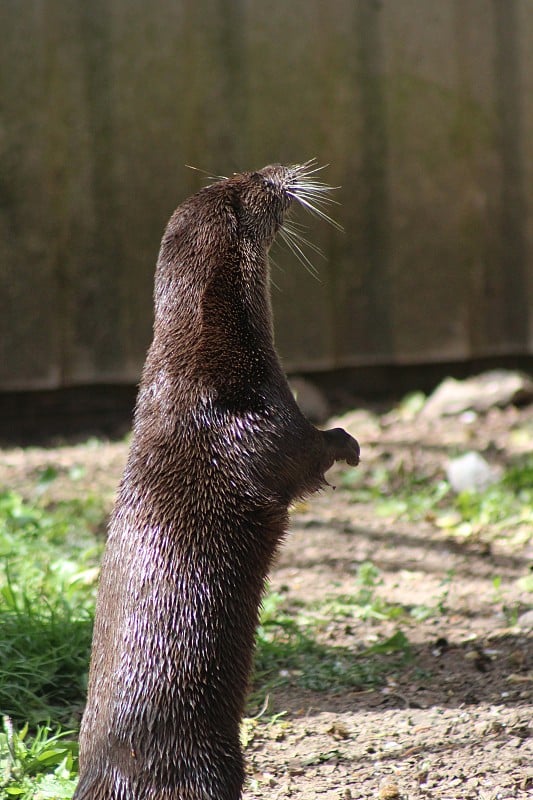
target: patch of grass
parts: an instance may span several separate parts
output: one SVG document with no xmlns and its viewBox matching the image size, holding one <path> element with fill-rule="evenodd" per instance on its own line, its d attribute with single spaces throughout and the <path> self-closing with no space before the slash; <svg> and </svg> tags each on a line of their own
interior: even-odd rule
<svg viewBox="0 0 533 800">
<path fill-rule="evenodd" d="M 67 738 L 73 734 L 50 727 L 49 720 L 77 728 L 85 694 L 98 566 L 103 542 L 95 535 L 103 525 L 105 510 L 98 498 L 91 498 L 45 505 L 42 489 L 56 477 L 50 468 L 40 478 L 33 501 L 24 500 L 18 493 L 7 492 L 0 495 L 0 710 L 5 716 L 3 730 L 0 734 L 0 796 L 7 798 L 47 798 L 65 800 L 72 797 L 77 777 L 77 745 Z"/>
<path fill-rule="evenodd" d="M 319 692 L 338 692 L 348 688 L 367 688 L 381 683 L 387 673 L 398 666 L 398 661 L 390 662 L 381 655 L 400 654 L 401 660 L 406 657 L 408 648 L 407 640 L 395 638 L 379 652 L 379 658 L 375 657 L 379 650 L 370 648 L 362 653 L 356 653 L 352 648 L 324 644 L 314 637 L 310 629 L 302 626 L 278 623 L 274 625 L 262 624 L 258 636 L 254 683 L 257 691 L 264 693 L 283 685 L 293 685 Z"/>
<path fill-rule="evenodd" d="M 71 800 L 77 781 L 77 760 L 78 750 L 77 743 L 68 738 L 71 733 L 52 729 L 47 726 L 40 726 L 33 737 L 28 737 L 28 724 L 18 731 L 8 716 L 3 718 L 3 729 L 0 733 L 0 797 L 24 800 Z"/>
<path fill-rule="evenodd" d="M 103 542 L 97 535 L 105 520 L 105 509 L 98 497 L 46 505 L 45 490 L 58 474 L 49 467 L 40 477 L 34 501 L 27 501 L 12 491 L 0 495 L 0 711 L 7 716 L 0 737 L 0 797 L 69 799 L 73 794 L 76 777 L 77 747 L 56 725 L 76 729 L 84 698 L 98 568 Z M 407 616 L 409 610 L 388 602 L 380 595 L 381 575 L 373 563 L 366 562 L 360 566 L 350 592 L 304 606 L 290 608 L 285 597 L 275 593 L 266 597 L 257 638 L 254 697 L 262 697 L 277 686 L 296 686 L 322 692 L 341 692 L 351 688 L 362 689 L 382 683 L 390 673 L 404 665 L 412 657 L 409 641 L 400 629 L 363 650 L 332 642 L 330 632 L 348 627 L 350 619 L 397 621 Z M 414 521 L 425 518 L 456 535 L 469 535 L 485 528 L 507 531 L 533 521 L 533 456 L 508 468 L 501 481 L 484 492 L 454 494 L 446 481 L 405 472 L 393 475 L 386 467 L 363 477 L 361 472 L 348 472 L 343 481 L 350 489 L 354 499 L 374 502 L 377 512 Z M 434 605 L 411 610 L 410 614 L 423 618 L 444 613 L 453 576 L 450 572 Z M 502 602 L 500 582 L 494 579 L 494 602 Z"/>
<path fill-rule="evenodd" d="M 75 724 L 81 710 L 86 689 L 86 677 L 90 651 L 92 624 L 92 615 L 89 609 L 69 605 L 67 600 L 48 605 L 21 593 L 17 594 L 9 584 L 3 587 L 0 603 L 0 709 L 17 720 L 28 720 L 33 727 L 38 723 L 52 719 L 67 725 Z"/>
<path fill-rule="evenodd" d="M 513 491 L 518 492 L 525 492 L 525 497 L 531 498 L 533 494 L 533 456 L 528 456 L 522 461 L 510 467 L 506 472 L 502 480 L 503 485 Z"/>
<path fill-rule="evenodd" d="M 451 495 L 449 484 L 443 480 L 436 480 L 431 477 L 410 472 L 402 466 L 396 471 L 382 465 L 367 473 L 353 469 L 347 470 L 341 479 L 342 486 L 350 491 L 352 500 L 356 503 L 362 502 L 374 504 L 377 515 L 399 517 L 404 517 L 413 521 L 422 519 L 433 509 Z"/>
<path fill-rule="evenodd" d="M 440 581 L 441 591 L 432 604 L 423 604 L 412 607 L 409 614 L 415 619 L 419 621 L 423 621 L 430 618 L 440 617 L 448 612 L 448 600 L 451 589 L 452 583 L 455 577 L 455 571 L 452 569 L 447 571 L 446 576 Z"/>
<path fill-rule="evenodd" d="M 28 502 L 15 492 L 0 494 L 0 711 L 17 721 L 29 721 L 32 728 L 51 719 L 69 725 L 77 721 L 85 693 L 97 575 L 102 543 L 95 539 L 94 532 L 101 527 L 105 513 L 100 503 L 94 500 L 59 503 L 47 509 L 39 500 Z"/>
<path fill-rule="evenodd" d="M 515 534 L 519 540 L 529 533 L 533 519 L 533 456 L 529 456 L 508 468 L 499 482 L 482 491 L 466 491 L 455 494 L 446 480 L 410 473 L 393 472 L 385 468 L 376 469 L 368 475 L 352 470 L 347 471 L 342 481 L 345 488 L 349 489 L 354 502 L 370 502 L 374 504 L 377 514 L 415 522 L 423 519 L 434 521 L 436 525 L 456 535 L 463 537 L 490 531 L 494 536 L 503 531 L 508 539 Z"/>
<path fill-rule="evenodd" d="M 343 618 L 352 618 L 382 620 L 388 620 L 397 619 L 405 615 L 405 610 L 400 606 L 389 603 L 376 592 L 377 588 L 383 583 L 379 569 L 369 560 L 359 565 L 354 582 L 354 593 L 338 595 L 321 600 L 317 608 L 323 619 L 329 620 Z"/>
<path fill-rule="evenodd" d="M 0 710 L 5 716 L 0 738 L 0 798 L 67 800 L 72 797 L 77 779 L 77 744 L 69 739 L 74 733 L 60 730 L 59 724 L 77 728 L 84 701 L 98 568 L 103 542 L 96 534 L 102 529 L 106 513 L 102 503 L 97 497 L 45 505 L 43 489 L 56 477 L 53 468 L 48 468 L 40 477 L 33 501 L 25 500 L 15 492 L 0 493 Z"/>
<path fill-rule="evenodd" d="M 381 619 L 395 617 L 397 607 L 389 606 L 374 596 L 374 587 L 379 583 L 378 572 L 370 562 L 365 562 L 360 568 L 354 594 L 326 599 L 321 603 L 302 608 L 297 615 L 284 608 L 284 598 L 274 592 L 265 599 L 261 621 L 257 634 L 257 645 L 255 667 L 255 684 L 258 691 L 265 692 L 282 685 L 296 685 L 305 689 L 337 692 L 347 688 L 365 688 L 381 683 L 386 675 L 410 658 L 410 645 L 404 634 L 400 631 L 368 648 L 357 652 L 351 647 L 325 643 L 320 636 L 326 621 L 328 626 L 337 622 L 344 622 L 347 616 Z"/>
</svg>

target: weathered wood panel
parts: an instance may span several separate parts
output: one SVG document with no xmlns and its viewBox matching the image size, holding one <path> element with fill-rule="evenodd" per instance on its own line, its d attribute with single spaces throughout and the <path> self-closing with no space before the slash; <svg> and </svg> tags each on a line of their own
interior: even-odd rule
<svg viewBox="0 0 533 800">
<path fill-rule="evenodd" d="M 310 238 L 324 249 L 327 260 L 314 259 L 322 277 L 319 283 L 279 247 L 272 252 L 277 344 L 289 368 L 318 369 L 355 365 L 411 363 L 533 353 L 533 5 L 527 0 L 302 0 L 264 3 L 253 0 L 94 0 L 90 3 L 57 0 L 4 0 L 0 10 L 0 389 L 22 389 L 137 380 L 150 337 L 153 270 L 162 229 L 174 206 L 203 183 L 201 175 L 186 168 L 185 163 L 223 174 L 270 163 L 301 161 L 314 156 L 329 166 L 327 179 L 340 186 L 336 216 L 346 229 L 344 234 L 307 220 Z"/>
</svg>

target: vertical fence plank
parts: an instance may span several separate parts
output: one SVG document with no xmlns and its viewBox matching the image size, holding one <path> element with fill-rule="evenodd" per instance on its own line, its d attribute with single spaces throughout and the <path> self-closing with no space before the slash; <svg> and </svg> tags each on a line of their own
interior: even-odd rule
<svg viewBox="0 0 533 800">
<path fill-rule="evenodd" d="M 57 241 L 48 203 L 49 170 L 46 163 L 46 139 L 43 135 L 46 120 L 42 105 L 49 67 L 43 42 L 44 18 L 41 7 L 35 3 L 0 3 L 0 28 L 2 32 L 2 45 L 0 49 L 0 387 L 8 389 L 23 386 L 54 386 L 61 382 L 61 331 L 55 319 L 61 306 L 60 287 L 57 271 Z"/>
</svg>

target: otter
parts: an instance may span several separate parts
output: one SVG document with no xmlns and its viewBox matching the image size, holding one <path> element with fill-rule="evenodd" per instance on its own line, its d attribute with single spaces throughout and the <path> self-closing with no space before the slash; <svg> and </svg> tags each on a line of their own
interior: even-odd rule
<svg viewBox="0 0 533 800">
<path fill-rule="evenodd" d="M 87 700 L 80 733 L 80 777 L 75 800 L 238 800 L 245 775 L 239 733 L 251 668 L 259 609 L 269 568 L 286 532 L 290 502 L 326 486 L 325 472 L 338 460 L 357 466 L 360 445 L 342 429 L 319 431 L 302 415 L 292 395 L 275 350 L 269 287 L 268 251 L 294 199 L 326 217 L 321 201 L 328 187 L 316 180 L 315 169 L 308 163 L 302 166 L 271 166 L 219 180 L 187 199 L 173 214 L 163 236 L 156 270 L 153 338 L 144 367 L 135 410 L 131 448 L 111 519 L 98 592 Z"/>
</svg>

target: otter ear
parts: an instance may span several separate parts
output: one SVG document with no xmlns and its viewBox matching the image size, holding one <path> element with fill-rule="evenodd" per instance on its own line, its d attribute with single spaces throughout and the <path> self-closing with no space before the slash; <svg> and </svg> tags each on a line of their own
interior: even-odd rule
<svg viewBox="0 0 533 800">
<path fill-rule="evenodd" d="M 240 222 L 245 212 L 245 207 L 242 200 L 241 193 L 237 186 L 231 186 L 231 191 L 226 191 L 226 195 L 224 198 L 224 225 L 227 226 L 227 232 L 232 236 L 238 233 Z M 230 189 L 229 184 L 226 190 Z"/>
<path fill-rule="evenodd" d="M 242 205 L 240 197 L 237 193 L 232 193 L 227 203 L 225 211 L 225 217 L 224 224 L 227 225 L 227 232 L 232 237 L 237 234 L 239 227 L 239 220 L 242 214 Z"/>
</svg>

